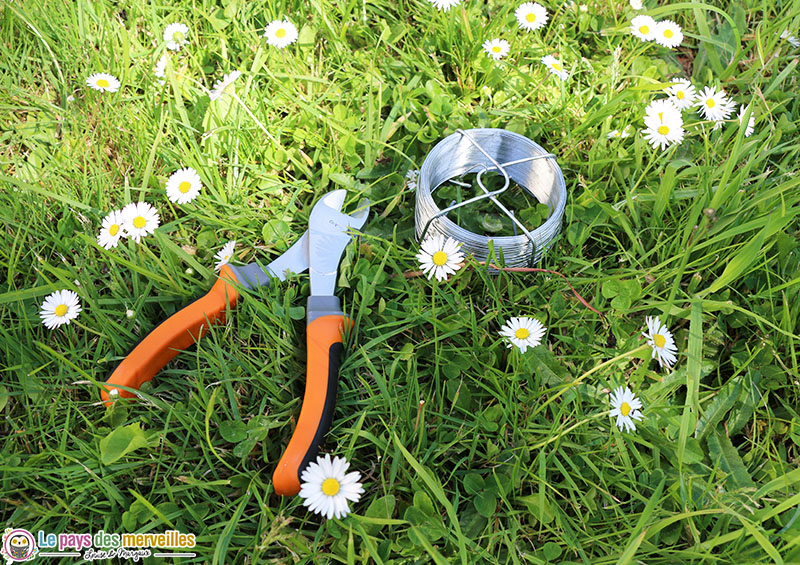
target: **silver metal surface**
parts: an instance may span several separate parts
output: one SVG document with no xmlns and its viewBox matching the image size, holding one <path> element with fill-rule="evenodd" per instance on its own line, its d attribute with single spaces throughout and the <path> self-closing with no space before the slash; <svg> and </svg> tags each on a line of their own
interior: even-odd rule
<svg viewBox="0 0 800 565">
<path fill-rule="evenodd" d="M 435 233 L 458 240 L 464 244 L 462 250 L 481 261 L 497 261 L 502 254 L 505 265 L 510 267 L 529 266 L 539 261 L 560 230 L 567 198 L 565 181 L 554 156 L 526 137 L 503 129 L 482 128 L 457 131 L 441 141 L 429 152 L 421 168 L 417 186 L 415 215 L 417 240 L 421 240 Z M 522 235 L 490 237 L 473 233 L 459 226 L 446 216 L 450 211 L 487 198 L 492 202 L 522 231 Z M 497 200 L 497 196 L 507 190 L 512 180 L 540 202 L 547 205 L 550 211 L 547 219 L 542 225 L 531 231 L 516 218 L 512 211 Z M 483 193 L 440 210 L 433 199 L 433 192 L 445 183 L 469 173 L 477 173 L 476 183 Z M 488 190 L 482 182 L 483 174 L 497 170 L 504 178 L 504 187 L 494 191 Z M 494 246 L 496 257 L 488 258 L 490 240 Z"/>
<path fill-rule="evenodd" d="M 308 256 L 312 295 L 328 296 L 333 295 L 337 270 L 342 253 L 351 239 L 350 231 L 360 229 L 369 215 L 369 202 L 365 199 L 360 202 L 358 209 L 352 216 L 340 212 L 347 192 L 343 189 L 329 192 L 316 203 L 309 218 Z"/>
</svg>

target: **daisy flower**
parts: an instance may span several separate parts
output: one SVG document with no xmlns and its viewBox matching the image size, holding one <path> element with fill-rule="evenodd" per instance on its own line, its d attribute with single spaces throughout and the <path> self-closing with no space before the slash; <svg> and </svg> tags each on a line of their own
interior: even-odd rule
<svg viewBox="0 0 800 565">
<path fill-rule="evenodd" d="M 754 131 L 755 120 L 755 116 L 754 112 L 752 112 L 747 124 L 745 132 L 745 137 L 749 137 Z M 741 124 L 748 109 L 749 105 L 741 105 L 738 115 L 738 120 L 740 124 Z"/>
<path fill-rule="evenodd" d="M 356 471 L 346 474 L 349 464 L 344 458 L 335 457 L 331 460 L 330 455 L 326 453 L 325 457 L 317 457 L 316 462 L 310 462 L 300 477 L 302 482 L 299 495 L 303 500 L 303 505 L 308 507 L 309 511 L 320 514 L 328 519 L 334 517 L 343 518 L 350 512 L 348 501 L 358 502 L 364 490 L 360 482 L 360 473 Z"/>
<path fill-rule="evenodd" d="M 415 169 L 410 169 L 406 174 L 406 184 L 409 191 L 415 191 L 417 187 L 418 180 L 419 174 L 419 170 Z"/>
<path fill-rule="evenodd" d="M 641 10 L 643 7 L 642 0 L 630 0 L 629 2 L 632 9 L 637 10 Z"/>
<path fill-rule="evenodd" d="M 626 138 L 630 137 L 630 126 L 626 126 L 621 130 L 615 129 L 607 134 L 608 139 Z"/>
<path fill-rule="evenodd" d="M 44 325 L 51 330 L 63 324 L 69 324 L 71 320 L 77 318 L 82 309 L 80 305 L 79 297 L 74 291 L 68 290 L 61 290 L 50 294 L 45 299 L 41 306 L 40 316 Z"/>
<path fill-rule="evenodd" d="M 461 0 L 429 0 L 430 3 L 440 11 L 448 11 L 452 7 L 456 6 L 460 4 Z"/>
<path fill-rule="evenodd" d="M 276 20 L 269 23 L 265 29 L 263 36 L 267 38 L 267 43 L 281 49 L 286 47 L 297 40 L 298 36 L 298 30 L 292 23 L 287 20 Z"/>
<path fill-rule="evenodd" d="M 721 88 L 718 93 L 714 87 L 707 87 L 697 96 L 697 104 L 701 113 L 705 119 L 717 122 L 727 119 L 732 111 L 728 97 Z"/>
<path fill-rule="evenodd" d="M 569 76 L 568 72 L 564 69 L 562 63 L 552 55 L 549 55 L 542 57 L 541 62 L 549 69 L 551 73 L 557 75 L 564 82 Z"/>
<path fill-rule="evenodd" d="M 789 42 L 792 46 L 796 47 L 800 47 L 800 41 L 795 36 L 790 34 L 788 30 L 784 30 L 779 37 L 782 39 L 784 39 Z"/>
<path fill-rule="evenodd" d="M 225 74 L 222 80 L 216 82 L 213 88 L 209 93 L 210 100 L 213 101 L 221 97 L 226 89 L 241 76 L 241 71 L 235 70 L 229 74 Z"/>
<path fill-rule="evenodd" d="M 654 149 L 658 147 L 663 149 L 672 144 L 679 143 L 683 140 L 684 134 L 682 117 L 679 111 L 668 98 L 651 102 L 646 109 L 644 120 L 646 128 L 643 132 L 645 138 Z"/>
<path fill-rule="evenodd" d="M 640 15 L 634 17 L 631 21 L 631 33 L 636 37 L 644 41 L 650 41 L 656 38 L 657 22 L 652 17 L 644 15 Z"/>
<path fill-rule="evenodd" d="M 483 47 L 488 56 L 496 60 L 498 60 L 504 57 L 509 53 L 510 47 L 508 41 L 504 39 L 492 39 L 484 42 Z"/>
<path fill-rule="evenodd" d="M 546 331 L 546 327 L 538 320 L 530 317 L 511 317 L 502 327 L 499 334 L 509 340 L 508 347 L 517 346 L 521 353 L 525 353 L 528 347 L 532 348 L 538 346 Z"/>
<path fill-rule="evenodd" d="M 677 359 L 676 354 L 677 350 L 673 336 L 667 327 L 661 323 L 658 316 L 654 317 L 646 317 L 647 333 L 642 332 L 642 334 L 647 340 L 648 345 L 652 346 L 652 358 L 657 358 L 661 367 L 669 367 L 675 363 Z"/>
<path fill-rule="evenodd" d="M 166 184 L 166 193 L 170 201 L 177 204 L 185 204 L 190 202 L 195 199 L 200 192 L 203 186 L 199 175 L 193 168 L 187 167 L 178 170 L 171 175 Z"/>
<path fill-rule="evenodd" d="M 640 410 L 643 407 L 641 402 L 628 387 L 618 387 L 611 395 L 611 403 L 612 409 L 609 414 L 610 417 L 617 417 L 616 424 L 620 430 L 635 431 L 636 427 L 633 420 L 641 420 L 643 416 Z"/>
<path fill-rule="evenodd" d="M 116 210 L 111 212 L 103 219 L 100 231 L 97 237 L 98 244 L 107 250 L 117 246 L 121 238 L 127 235 L 124 228 L 124 218 L 121 210 Z"/>
<path fill-rule="evenodd" d="M 534 31 L 544 26 L 548 19 L 548 15 L 546 9 L 538 3 L 534 2 L 527 2 L 522 4 L 516 9 L 515 14 L 517 20 L 520 28 L 529 31 Z"/>
<path fill-rule="evenodd" d="M 154 68 L 154 75 L 159 79 L 158 81 L 161 86 L 165 85 L 166 70 L 166 66 L 167 58 L 166 54 L 162 54 L 161 58 L 159 59 Z"/>
<path fill-rule="evenodd" d="M 236 240 L 231 240 L 225 244 L 221 250 L 216 253 L 214 258 L 218 261 L 215 266 L 215 270 L 220 270 L 222 266 L 223 266 L 229 263 L 233 256 L 236 243 Z"/>
<path fill-rule="evenodd" d="M 104 73 L 95 73 L 86 78 L 86 85 L 98 91 L 109 92 L 116 92 L 119 88 L 120 82 L 117 78 L 110 74 Z"/>
<path fill-rule="evenodd" d="M 154 232 L 160 223 L 160 218 L 156 209 L 148 203 L 144 202 L 138 202 L 129 204 L 122 209 L 123 223 L 123 227 L 128 236 L 138 243 L 145 236 Z"/>
<path fill-rule="evenodd" d="M 670 49 L 679 46 L 683 39 L 683 34 L 680 26 L 676 23 L 670 20 L 665 20 L 657 22 L 655 32 L 655 41 L 659 44 Z"/>
<path fill-rule="evenodd" d="M 689 80 L 682 79 L 677 81 L 671 86 L 664 89 L 673 105 L 680 110 L 683 110 L 690 107 L 694 104 L 696 97 L 696 90 Z"/>
<path fill-rule="evenodd" d="M 188 26 L 182 23 L 172 23 L 167 26 L 164 31 L 163 38 L 166 43 L 166 47 L 171 50 L 180 50 L 184 45 L 188 43 L 188 32 L 189 30 Z"/>
<path fill-rule="evenodd" d="M 454 274 L 457 270 L 461 268 L 460 264 L 464 258 L 463 254 L 460 250 L 461 243 L 450 237 L 445 241 L 444 236 L 440 234 L 436 234 L 421 243 L 421 250 L 416 256 L 419 261 L 422 270 L 429 280 L 434 275 L 438 281 L 442 281 L 447 279 L 448 274 Z"/>
</svg>

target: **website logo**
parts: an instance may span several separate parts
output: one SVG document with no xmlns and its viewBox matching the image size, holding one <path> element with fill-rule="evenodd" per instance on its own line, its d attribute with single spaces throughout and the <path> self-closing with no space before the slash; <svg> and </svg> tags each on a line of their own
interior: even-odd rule
<svg viewBox="0 0 800 565">
<path fill-rule="evenodd" d="M 34 536 L 30 532 L 24 529 L 18 529 L 6 528 L 2 537 L 2 545 L 0 548 L 0 554 L 8 563 L 29 561 L 34 559 L 39 551 Z"/>
</svg>

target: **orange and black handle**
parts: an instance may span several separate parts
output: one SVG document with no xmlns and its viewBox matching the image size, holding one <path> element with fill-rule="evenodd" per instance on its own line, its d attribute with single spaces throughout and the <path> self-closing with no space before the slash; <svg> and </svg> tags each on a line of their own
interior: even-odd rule
<svg viewBox="0 0 800 565">
<path fill-rule="evenodd" d="M 330 426 L 334 414 L 341 354 L 343 350 L 343 332 L 352 327 L 353 321 L 342 312 L 338 298 L 334 296 L 312 296 L 308 298 L 307 317 L 307 373 L 304 396 L 298 421 L 292 437 L 273 474 L 273 483 L 276 494 L 285 496 L 297 494 L 301 489 L 300 474 L 316 456 L 321 443 Z"/>
<path fill-rule="evenodd" d="M 108 407 L 113 401 L 110 396 L 114 390 L 121 397 L 135 397 L 132 392 L 117 387 L 121 386 L 136 390 L 145 382 L 149 381 L 171 360 L 181 351 L 187 349 L 205 334 L 210 324 L 224 323 L 227 307 L 234 307 L 240 297 L 234 285 L 238 282 L 232 269 L 226 265 L 221 268 L 219 278 L 207 294 L 198 299 L 171 316 L 146 335 L 109 376 L 101 392 L 102 399 Z"/>
</svg>

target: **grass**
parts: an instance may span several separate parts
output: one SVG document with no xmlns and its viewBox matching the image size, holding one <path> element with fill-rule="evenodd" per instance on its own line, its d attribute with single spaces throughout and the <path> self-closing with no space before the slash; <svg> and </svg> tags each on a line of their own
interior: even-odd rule
<svg viewBox="0 0 800 565">
<path fill-rule="evenodd" d="M 676 52 L 639 42 L 626 31 L 631 9 L 621 0 L 586 2 L 587 12 L 567 3 L 547 2 L 550 24 L 532 35 L 516 31 L 512 3 L 470 1 L 443 14 L 424 2 L 172 2 L 49 2 L 34 0 L 0 6 L 0 118 L 2 122 L 0 332 L 0 514 L 3 524 L 38 532 L 160 532 L 173 528 L 197 534 L 197 557 L 174 562 L 422 563 L 723 563 L 800 561 L 799 300 L 798 51 L 778 35 L 798 28 L 798 2 L 650 3 L 650 15 L 679 21 L 687 37 Z M 346 345 L 335 418 L 323 451 L 346 456 L 363 476 L 366 492 L 350 517 L 326 522 L 306 512 L 299 498 L 276 497 L 269 478 L 297 420 L 304 383 L 306 275 L 252 292 L 229 318 L 142 388 L 143 400 L 102 407 L 99 383 L 145 333 L 214 284 L 213 253 L 228 239 L 237 239 L 238 260 L 269 262 L 304 231 L 312 203 L 332 188 L 348 188 L 352 205 L 366 195 L 374 208 L 358 245 L 349 246 L 340 268 L 339 295 L 357 324 Z M 404 189 L 405 172 L 420 165 L 434 143 L 459 127 L 504 127 L 526 135 L 558 156 L 570 197 L 562 237 L 538 267 L 561 271 L 608 321 L 576 302 L 563 279 L 543 274 L 489 274 L 473 263 L 444 284 L 401 275 L 416 268 L 412 193 Z M 717 84 L 756 112 L 755 134 L 748 138 L 735 121 L 716 133 L 686 113 L 687 139 L 664 152 L 652 150 L 637 131 L 630 139 L 606 140 L 611 129 L 640 128 L 644 107 L 664 83 L 688 70 L 696 84 Z M 93 241 L 106 212 L 138 199 L 157 206 L 163 221 L 155 236 L 105 252 Z M 659 371 L 640 335 L 645 315 L 660 315 L 675 333 L 680 359 L 673 371 Z M 523 355 L 504 346 L 497 331 L 509 316 L 534 315 L 548 327 L 546 344 Z M 73 324 L 48 332 L 37 319 L 40 302 L 57 288 L 78 291 L 84 310 Z M 643 399 L 645 418 L 635 433 L 621 433 L 608 416 L 608 391 L 626 383 Z M 193 204 L 174 206 L 163 195 L 168 174 L 185 165 L 199 170 L 206 188 Z M 171 60 L 164 89 L 151 72 L 163 49 L 161 30 L 175 20 L 190 25 L 190 44 Z M 258 34 L 269 21 L 288 14 L 301 30 L 299 42 L 279 52 Z M 243 70 L 233 97 L 211 106 L 203 91 L 233 69 Z M 124 86 L 110 96 L 86 89 L 83 78 L 100 70 L 117 75 Z M 139 447 L 112 461 L 108 456 L 108 435 L 125 426 Z M 480 49 L 483 41 L 500 35 L 511 41 L 511 54 L 504 65 L 493 64 Z M 541 55 L 557 53 L 572 74 L 563 84 L 540 65 Z"/>
</svg>

